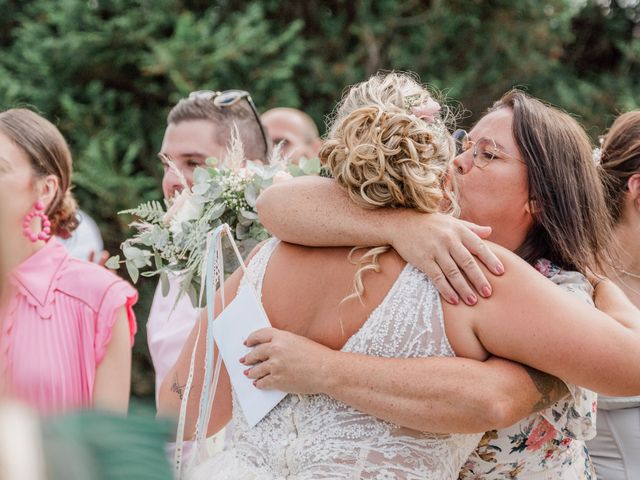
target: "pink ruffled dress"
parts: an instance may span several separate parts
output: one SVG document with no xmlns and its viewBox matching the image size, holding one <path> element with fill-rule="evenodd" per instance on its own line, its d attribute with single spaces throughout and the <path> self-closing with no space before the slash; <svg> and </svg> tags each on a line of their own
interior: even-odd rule
<svg viewBox="0 0 640 480">
<path fill-rule="evenodd" d="M 0 317 L 2 335 L 0 339 L 0 370 L 13 395 L 35 408 L 42 414 L 53 414 L 92 406 L 97 367 L 104 358 L 118 310 L 124 306 L 127 313 L 132 344 L 137 326 L 132 308 L 139 295 L 131 285 L 103 267 L 72 258 L 57 240 L 52 239 L 43 248 L 27 259 L 12 272 L 10 283 L 16 289 Z"/>
</svg>

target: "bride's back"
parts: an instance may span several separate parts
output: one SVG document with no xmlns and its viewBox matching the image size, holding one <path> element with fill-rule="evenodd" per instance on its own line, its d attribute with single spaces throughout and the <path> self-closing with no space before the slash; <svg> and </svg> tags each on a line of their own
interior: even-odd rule
<svg viewBox="0 0 640 480">
<path fill-rule="evenodd" d="M 386 296 L 406 264 L 393 250 L 383 253 L 379 259 L 380 272 L 364 274 L 365 290 L 362 296 L 354 295 L 354 282 L 357 266 L 349 260 L 350 248 L 312 248 L 280 242 L 270 257 L 262 285 L 262 301 L 267 314 L 274 327 L 302 335 L 334 349 L 341 349 L 347 339 L 357 331 Z M 362 252 L 355 252 L 352 260 L 357 261 Z"/>
</svg>

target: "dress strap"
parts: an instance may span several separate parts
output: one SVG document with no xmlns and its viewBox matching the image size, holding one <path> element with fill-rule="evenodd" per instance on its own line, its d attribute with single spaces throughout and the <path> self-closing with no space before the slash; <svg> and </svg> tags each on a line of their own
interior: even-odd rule
<svg viewBox="0 0 640 480">
<path fill-rule="evenodd" d="M 241 286 L 248 283 L 253 287 L 258 296 L 258 298 L 261 302 L 263 280 L 266 273 L 266 269 L 271 256 L 280 242 L 280 240 L 274 237 L 268 239 L 250 261 L 245 270 L 245 274 L 240 284 Z"/>
</svg>

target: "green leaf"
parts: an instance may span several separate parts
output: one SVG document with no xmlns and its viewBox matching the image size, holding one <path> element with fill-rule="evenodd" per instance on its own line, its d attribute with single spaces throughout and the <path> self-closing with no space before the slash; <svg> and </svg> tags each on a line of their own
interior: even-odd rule
<svg viewBox="0 0 640 480">
<path fill-rule="evenodd" d="M 168 275 L 164 270 L 160 274 L 160 278 L 161 290 L 163 297 L 167 297 L 169 293 L 170 288 L 170 284 L 169 280 Z"/>
<path fill-rule="evenodd" d="M 127 247 L 123 250 L 128 261 L 133 264 L 138 268 L 142 268 L 150 265 L 150 260 L 152 253 L 148 251 L 139 249 L 135 247 Z"/>
<path fill-rule="evenodd" d="M 199 185 L 207 185 L 208 187 L 208 182 L 210 178 L 208 170 L 200 167 L 196 167 L 193 171 L 193 182 L 194 186 Z M 195 189 L 192 189 L 194 192 L 195 193 Z"/>
<path fill-rule="evenodd" d="M 242 212 L 239 212 L 238 213 L 237 218 L 238 224 L 243 225 L 248 227 L 252 224 L 254 220 L 245 217 Z"/>
<path fill-rule="evenodd" d="M 132 260 L 141 256 L 142 256 L 142 250 L 136 247 L 129 245 L 125 245 L 122 250 L 127 260 Z"/>
<path fill-rule="evenodd" d="M 210 185 L 206 195 L 207 199 L 211 201 L 218 199 L 222 194 L 224 190 L 222 186 L 216 183 L 215 183 L 210 184 Z"/>
<path fill-rule="evenodd" d="M 193 284 L 189 284 L 189 285 L 186 292 L 190 299 L 191 303 L 194 308 L 199 308 L 198 301 L 198 293 L 195 288 Z"/>
<path fill-rule="evenodd" d="M 321 165 L 319 158 L 315 157 L 311 159 L 307 159 L 303 157 L 300 161 L 299 165 L 305 175 L 317 175 L 320 173 Z"/>
<path fill-rule="evenodd" d="M 125 263 L 128 272 L 131 279 L 134 284 L 137 283 L 139 276 L 139 271 L 138 269 L 132 261 L 127 260 Z"/>
<path fill-rule="evenodd" d="M 258 215 L 255 212 L 242 209 L 240 212 L 244 218 L 251 220 L 256 220 L 258 219 Z"/>
<path fill-rule="evenodd" d="M 208 157 L 205 162 L 208 166 L 212 167 L 216 167 L 220 162 L 219 161 L 216 157 Z"/>
<path fill-rule="evenodd" d="M 213 208 L 209 211 L 208 215 L 209 221 L 215 220 L 219 218 L 219 217 L 223 215 L 227 208 L 225 204 L 223 203 L 216 203 L 218 204 L 214 204 Z"/>
<path fill-rule="evenodd" d="M 288 170 L 290 174 L 294 177 L 302 176 L 305 174 L 303 170 L 298 165 L 294 164 L 289 164 L 288 166 Z"/>
<path fill-rule="evenodd" d="M 199 184 L 194 184 L 192 188 L 192 192 L 196 195 L 205 195 L 211 187 L 206 183 L 201 183 Z"/>
<path fill-rule="evenodd" d="M 152 201 L 140 204 L 139 206 L 133 209 L 124 210 L 117 213 L 119 214 L 130 214 L 138 217 L 144 220 L 154 223 L 160 223 L 166 212 L 160 202 L 154 200 Z"/>
<path fill-rule="evenodd" d="M 237 224 L 236 225 L 235 232 L 235 236 L 237 240 L 244 240 L 250 237 L 250 230 L 249 226 L 239 223 Z"/>
<path fill-rule="evenodd" d="M 248 205 L 252 207 L 253 208 L 255 208 L 257 200 L 258 194 L 259 193 L 253 183 L 248 183 L 250 184 L 247 184 L 244 191 L 245 199 Z"/>
<path fill-rule="evenodd" d="M 105 263 L 105 267 L 106 267 L 113 270 L 117 270 L 119 269 L 120 261 L 120 257 L 121 256 L 117 255 L 109 258 Z"/>
</svg>

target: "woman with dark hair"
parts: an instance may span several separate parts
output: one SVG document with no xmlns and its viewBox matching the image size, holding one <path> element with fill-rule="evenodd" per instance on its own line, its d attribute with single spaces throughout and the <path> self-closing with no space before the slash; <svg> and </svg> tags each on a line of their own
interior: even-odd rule
<svg viewBox="0 0 640 480">
<path fill-rule="evenodd" d="M 427 358 L 418 360 L 389 360 L 337 352 L 286 332 L 270 329 L 256 332 L 247 341 L 255 349 L 246 357 L 246 365 L 258 364 L 247 372 L 259 388 L 273 388 L 296 393 L 324 393 L 379 418 L 424 431 L 463 432 L 489 430 L 460 473 L 460 478 L 555 478 L 562 479 L 593 478 L 593 471 L 583 442 L 594 435 L 595 394 L 529 368 L 493 357 L 479 363 L 466 359 Z M 489 239 L 518 253 L 544 275 L 589 303 L 593 291 L 582 274 L 606 263 L 610 224 L 598 173 L 591 159 L 590 141 L 582 128 L 568 115 L 518 91 L 508 92 L 475 126 L 469 135 L 460 134 L 461 152 L 453 162 L 462 219 L 492 227 Z M 460 303 L 453 286 L 466 304 L 486 303 L 467 287 L 463 270 L 483 298 L 492 295 L 491 288 L 469 251 L 478 254 L 494 271 L 500 268 L 484 242 L 468 232 L 468 226 L 450 217 L 400 209 L 368 211 L 356 208 L 332 180 L 302 179 L 271 187 L 259 198 L 258 207 L 262 222 L 281 240 L 308 245 L 391 245 L 409 262 L 427 272 L 447 302 Z M 638 313 L 611 282 L 601 281 L 595 289 L 596 306 L 635 328 Z M 552 356 L 561 362 L 589 357 L 607 363 L 609 352 L 585 349 L 539 351 L 540 355 Z M 610 371 L 583 371 L 590 381 L 605 380 Z M 541 297 L 537 313 L 541 321 L 552 314 Z M 533 295 L 538 287 L 526 284 L 517 287 Z M 514 321 L 526 312 L 514 307 L 510 314 Z M 581 336 L 581 318 L 577 318 L 573 335 Z M 448 323 L 447 333 L 458 327 Z M 495 277 L 497 288 L 506 288 Z"/>
<path fill-rule="evenodd" d="M 609 209 L 614 225 L 614 231 L 620 258 L 605 270 L 607 277 L 623 290 L 636 307 L 640 308 L 640 111 L 632 111 L 617 117 L 606 136 L 601 150 L 600 165 Z M 588 444 L 599 478 L 603 480 L 628 480 L 640 478 L 640 397 L 609 397 L 601 396 L 598 400 L 597 436 Z"/>
<path fill-rule="evenodd" d="M 23 109 L 11 109 L 0 114 L 0 190 L 11 200 L 5 211 L 7 229 L 2 232 L 15 242 L 14 254 L 6 260 L 10 263 L 10 297 L 0 311 L 1 329 L 0 346 L 2 373 L 13 396 L 35 408 L 42 414 L 52 414 L 79 408 L 96 407 L 126 412 L 129 400 L 131 348 L 136 325 L 132 307 L 137 299 L 137 293 L 129 284 L 105 269 L 94 264 L 70 258 L 65 249 L 53 236 L 67 237 L 76 225 L 76 205 L 71 193 L 72 160 L 67 144 L 55 126 L 34 112 Z"/>
</svg>

